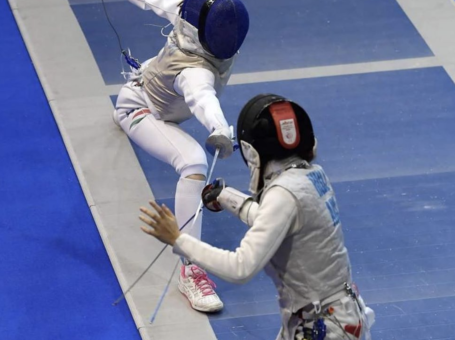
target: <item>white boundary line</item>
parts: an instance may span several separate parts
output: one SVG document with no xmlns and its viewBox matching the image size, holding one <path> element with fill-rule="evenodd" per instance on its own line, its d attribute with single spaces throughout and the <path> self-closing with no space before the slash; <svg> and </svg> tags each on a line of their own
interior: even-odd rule
<svg viewBox="0 0 455 340">
<path fill-rule="evenodd" d="M 314 78 L 371 73 L 393 71 L 413 69 L 442 66 L 438 58 L 433 56 L 431 57 L 415 58 L 392 60 L 373 62 L 347 64 L 328 66 L 302 68 L 246 73 L 233 74 L 228 85 L 236 85 L 292 80 Z M 108 95 L 115 95 L 119 93 L 122 84 L 106 85 L 106 90 Z"/>
<path fill-rule="evenodd" d="M 455 0 L 397 0 L 399 4 L 417 30 L 451 78 L 455 83 L 455 9 L 453 5 L 455 5 Z"/>
</svg>

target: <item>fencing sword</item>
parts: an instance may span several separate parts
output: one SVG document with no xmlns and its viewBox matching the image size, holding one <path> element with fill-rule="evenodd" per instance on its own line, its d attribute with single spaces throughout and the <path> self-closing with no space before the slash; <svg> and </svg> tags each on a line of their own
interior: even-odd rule
<svg viewBox="0 0 455 340">
<path fill-rule="evenodd" d="M 161 295 L 157 305 L 155 309 L 150 318 L 150 324 L 154 324 L 153 323 L 155 319 L 167 293 L 171 282 L 179 263 L 180 259 L 178 259 L 171 274 L 167 283 Z M 214 158 L 212 162 L 212 165 L 207 178 L 205 186 L 211 182 L 211 178 L 213 173 L 214 167 L 218 158 L 220 150 L 218 147 L 215 152 Z M 193 223 L 189 229 L 192 229 L 203 207 L 203 201 L 201 197 L 198 208 L 196 212 L 193 216 L 194 216 Z"/>
<path fill-rule="evenodd" d="M 154 259 L 147 267 L 143 272 L 130 286 L 118 299 L 113 302 L 114 307 L 115 306 L 124 299 L 127 293 L 131 291 L 131 290 L 142 278 L 159 258 L 167 247 L 168 245 L 166 244 L 157 255 Z M 183 225 L 183 226 L 178 229 L 181 230 L 194 218 L 196 214 L 193 214 Z"/>
<path fill-rule="evenodd" d="M 126 294 L 130 292 L 132 289 L 142 278 L 159 258 L 167 247 L 168 245 L 167 243 L 157 255 L 147 268 L 143 272 L 130 286 L 119 298 L 114 301 L 113 305 L 115 306 L 125 298 Z M 179 229 L 180 231 L 183 230 L 190 221 L 194 220 L 189 229 L 192 229 L 203 207 L 203 202 L 201 197 L 198 207 L 196 211 Z M 218 147 L 215 152 L 211 167 L 205 185 L 209 185 L 220 151 Z M 155 311 L 151 320 L 152 323 L 161 305 L 163 299 L 167 291 L 174 273 L 176 266 L 172 274 L 171 278 L 168 282 Z"/>
<path fill-rule="evenodd" d="M 210 184 L 212 175 L 213 173 L 214 167 L 218 158 L 220 151 L 220 150 L 218 147 L 215 152 L 211 167 L 205 184 L 206 185 Z M 193 222 L 189 229 L 190 230 L 192 229 L 199 215 L 202 210 L 203 206 L 203 201 L 201 197 L 198 207 L 194 216 Z"/>
</svg>

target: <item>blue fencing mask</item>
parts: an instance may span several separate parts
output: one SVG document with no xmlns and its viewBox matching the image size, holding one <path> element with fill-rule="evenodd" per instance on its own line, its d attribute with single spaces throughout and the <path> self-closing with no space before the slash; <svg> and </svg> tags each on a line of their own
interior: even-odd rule
<svg viewBox="0 0 455 340">
<path fill-rule="evenodd" d="M 219 59 L 228 59 L 234 56 L 240 48 L 246 36 L 249 26 L 249 16 L 247 10 L 244 5 L 240 0 L 184 0 L 181 10 L 181 17 L 189 23 L 198 29 L 199 40 L 203 48 L 209 53 Z"/>
</svg>

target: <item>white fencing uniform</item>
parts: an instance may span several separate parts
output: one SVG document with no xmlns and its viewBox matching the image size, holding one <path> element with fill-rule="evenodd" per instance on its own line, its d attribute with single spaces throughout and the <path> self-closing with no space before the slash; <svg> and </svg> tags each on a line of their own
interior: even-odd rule
<svg viewBox="0 0 455 340">
<path fill-rule="evenodd" d="M 267 164 L 264 173 L 265 188 L 259 204 L 249 200 L 243 203 L 240 213 L 240 218 L 251 227 L 244 236 L 239 247 L 234 251 L 220 250 L 187 235 L 181 235 L 174 245 L 174 252 L 188 258 L 224 280 L 243 284 L 264 268 L 277 287 L 282 320 L 282 328 L 277 339 L 282 340 L 304 339 L 298 335 L 298 326 L 311 329 L 313 322 L 309 316 L 314 315 L 315 307 L 320 306 L 322 311 L 326 310 L 329 306 L 333 307 L 333 315 L 324 320 L 327 330 L 326 339 L 358 339 L 366 327 L 365 308 L 358 307 L 363 301 L 358 302 L 349 296 L 344 284 L 351 284 L 350 264 L 347 251 L 344 245 L 343 236 L 334 194 L 331 186 L 322 168 L 317 165 L 311 165 L 295 156 L 282 161 L 272 161 Z M 303 168 L 289 168 L 294 164 L 302 164 Z"/>
<path fill-rule="evenodd" d="M 197 29 L 179 17 L 179 8 L 180 0 L 129 0 L 143 9 L 151 9 L 158 15 L 168 20 L 175 26 L 168 38 L 166 44 L 157 56 L 144 63 L 136 77 L 124 85 L 118 96 L 114 118 L 131 140 L 152 156 L 174 167 L 180 178 L 177 184 L 175 205 L 177 221 L 181 225 L 191 217 L 197 209 L 204 181 L 186 178 L 191 175 L 207 175 L 207 162 L 205 150 L 187 133 L 180 128 L 178 124 L 194 116 L 211 132 L 220 128 L 229 128 L 222 111 L 217 97 L 229 79 L 235 57 L 225 60 L 218 60 L 204 51 L 197 38 Z M 190 233 L 200 239 L 201 229 L 201 218 L 199 217 Z"/>
</svg>

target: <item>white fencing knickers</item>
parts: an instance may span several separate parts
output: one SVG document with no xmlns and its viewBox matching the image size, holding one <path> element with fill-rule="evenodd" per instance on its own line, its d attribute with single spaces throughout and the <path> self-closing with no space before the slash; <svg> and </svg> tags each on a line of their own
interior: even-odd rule
<svg viewBox="0 0 455 340">
<path fill-rule="evenodd" d="M 172 166 L 180 176 L 176 189 L 175 198 L 175 212 L 178 224 L 181 225 L 191 217 L 197 209 L 205 181 L 185 178 L 192 175 L 201 175 L 206 176 L 208 165 L 205 151 L 194 138 L 184 131 L 176 124 L 160 120 L 154 108 L 145 99 L 146 94 L 141 87 L 134 81 L 130 81 L 123 86 L 118 96 L 114 118 L 131 140 L 150 155 L 159 160 Z M 202 219 L 200 214 L 191 231 L 182 229 L 200 240 Z"/>
</svg>

